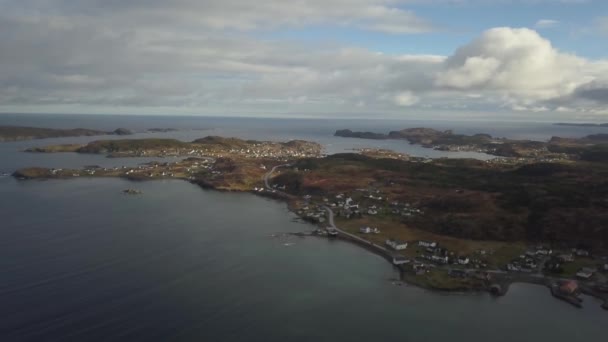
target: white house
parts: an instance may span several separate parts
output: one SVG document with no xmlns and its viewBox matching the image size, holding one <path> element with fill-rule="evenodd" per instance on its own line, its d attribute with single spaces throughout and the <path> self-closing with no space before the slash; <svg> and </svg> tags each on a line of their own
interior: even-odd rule
<svg viewBox="0 0 608 342">
<path fill-rule="evenodd" d="M 405 256 L 396 255 L 394 256 L 393 257 L 393 261 L 392 261 L 394 265 L 400 265 L 410 263 L 410 260 L 404 257 Z"/>
<path fill-rule="evenodd" d="M 433 255 L 432 257 L 431 255 L 431 260 L 438 263 L 447 264 L 448 262 L 448 257 L 446 256 L 442 257 L 442 256 Z"/>
<path fill-rule="evenodd" d="M 593 276 L 593 272 L 588 271 L 590 270 L 581 269 L 583 270 L 579 270 L 576 274 L 577 277 L 581 279 L 587 280 L 589 279 Z"/>
<path fill-rule="evenodd" d="M 368 226 L 366 227 L 361 227 L 359 231 L 361 232 L 359 233 L 368 234 L 374 233 L 378 234 L 379 232 L 378 228 L 372 228 Z"/>
<path fill-rule="evenodd" d="M 457 260 L 458 264 L 463 265 L 468 265 L 470 261 L 469 258 L 465 257 L 458 257 Z"/>
<path fill-rule="evenodd" d="M 435 242 L 423 241 L 419 241 L 418 245 L 422 247 L 432 248 L 436 248 L 437 247 L 437 243 Z"/>
<path fill-rule="evenodd" d="M 544 249 L 539 249 L 536 251 L 536 255 L 540 255 L 547 256 L 552 254 L 552 250 L 542 248 Z"/>
<path fill-rule="evenodd" d="M 395 250 L 404 250 L 406 249 L 408 245 L 407 242 L 402 242 L 392 239 L 387 239 L 385 243 L 390 247 Z"/>
</svg>

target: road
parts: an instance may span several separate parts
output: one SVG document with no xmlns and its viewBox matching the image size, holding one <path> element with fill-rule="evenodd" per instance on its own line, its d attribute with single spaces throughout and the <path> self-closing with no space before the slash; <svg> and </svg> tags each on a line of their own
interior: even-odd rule
<svg viewBox="0 0 608 342">
<path fill-rule="evenodd" d="M 329 207 L 324 205 L 323 208 L 327 211 L 328 215 L 328 219 L 329 227 L 334 228 L 338 233 L 358 241 L 362 243 L 367 245 L 372 246 L 377 249 L 384 253 L 393 254 L 392 252 L 382 246 L 375 244 L 372 242 L 355 235 L 342 230 L 335 225 L 334 219 L 334 215 L 333 210 Z"/>
<path fill-rule="evenodd" d="M 273 172 L 274 173 L 278 168 L 283 167 L 288 167 L 291 165 L 289 164 L 281 164 L 283 165 L 278 165 L 273 167 L 269 172 L 265 174 L 264 178 L 264 182 L 265 186 L 268 190 L 272 190 L 272 189 L 269 183 L 269 179 Z"/>
<path fill-rule="evenodd" d="M 323 205 L 323 208 L 327 211 L 329 227 L 334 228 L 340 235 L 346 236 L 359 242 L 366 245 L 373 247 L 377 249 L 381 252 L 390 255 L 395 254 L 382 246 L 375 244 L 372 242 L 355 235 L 342 230 L 335 225 L 334 216 L 333 210 L 330 207 Z M 271 176 L 278 168 L 292 166 L 289 164 L 281 164 L 273 167 L 269 172 L 265 174 L 264 179 L 264 183 L 267 190 L 273 190 L 279 193 L 284 195 L 289 196 L 288 194 L 277 190 L 272 189 L 270 185 L 269 180 Z"/>
</svg>

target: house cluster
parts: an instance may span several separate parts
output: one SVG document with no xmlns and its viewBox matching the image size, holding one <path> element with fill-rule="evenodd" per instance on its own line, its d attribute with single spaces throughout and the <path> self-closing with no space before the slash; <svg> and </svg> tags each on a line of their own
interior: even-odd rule
<svg viewBox="0 0 608 342">
<path fill-rule="evenodd" d="M 335 196 L 335 200 L 329 204 L 330 207 L 339 209 L 338 214 L 340 216 L 348 218 L 356 217 L 361 215 L 361 213 L 358 202 L 356 204 L 352 198 L 353 197 L 349 197 L 342 193 Z M 322 200 L 327 204 L 330 200 L 326 198 Z"/>
<path fill-rule="evenodd" d="M 385 244 L 394 250 L 398 251 L 407 249 L 409 243 L 390 238 L 385 241 Z"/>
<path fill-rule="evenodd" d="M 379 228 L 366 226 L 360 228 L 359 231 L 362 234 L 379 234 L 380 232 Z"/>
<path fill-rule="evenodd" d="M 542 260 L 553 255 L 553 251 L 552 250 L 541 245 L 540 245 L 533 249 L 527 251 L 523 254 L 506 265 L 506 270 L 514 272 L 521 272 L 530 273 L 537 269 Z"/>
<path fill-rule="evenodd" d="M 326 222 L 326 217 L 327 213 L 325 209 L 321 206 L 306 205 L 296 212 L 298 215 L 308 221 L 316 223 L 322 223 Z"/>
<path fill-rule="evenodd" d="M 421 210 L 415 207 L 414 205 L 407 202 L 403 203 L 397 202 L 399 201 L 395 201 L 390 204 L 391 208 L 391 213 L 395 215 L 401 215 L 402 217 L 409 218 L 418 215 L 420 215 L 425 214 Z"/>
<path fill-rule="evenodd" d="M 590 267 L 584 267 L 577 271 L 576 276 L 578 278 L 583 280 L 587 280 L 591 279 L 598 270 L 596 269 L 598 268 Z"/>
<path fill-rule="evenodd" d="M 262 158 L 280 160 L 285 160 L 291 158 L 296 158 L 319 157 L 321 152 L 317 145 L 290 147 L 283 144 L 265 142 L 260 143 L 254 143 L 247 147 L 224 149 L 218 149 L 218 147 L 194 149 L 187 152 L 188 155 L 222 157 L 230 155 L 236 155 L 248 158 Z"/>
</svg>

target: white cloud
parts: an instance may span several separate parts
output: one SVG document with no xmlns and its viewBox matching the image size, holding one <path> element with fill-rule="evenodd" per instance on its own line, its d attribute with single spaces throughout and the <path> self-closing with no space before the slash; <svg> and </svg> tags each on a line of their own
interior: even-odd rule
<svg viewBox="0 0 608 342">
<path fill-rule="evenodd" d="M 593 80 L 598 76 L 595 64 L 577 56 L 561 53 L 552 46 L 550 42 L 531 29 L 496 28 L 487 31 L 471 43 L 458 49 L 446 62 L 444 70 L 437 74 L 436 82 L 438 86 L 462 90 L 491 91 L 500 93 L 510 101 L 524 104 L 561 97 L 570 94 L 578 87 Z"/>
<path fill-rule="evenodd" d="M 536 28 L 540 29 L 544 29 L 553 28 L 559 25 L 560 22 L 556 20 L 548 19 L 540 19 L 542 20 L 537 21 L 535 25 Z"/>
<path fill-rule="evenodd" d="M 0 108 L 27 106 L 78 106 L 82 108 L 157 107 L 221 113 L 228 110 L 242 112 L 296 111 L 301 112 L 398 112 L 404 107 L 448 111 L 455 108 L 490 112 L 506 108 L 538 113 L 569 110 L 597 114 L 605 113 L 607 104 L 602 101 L 608 79 L 608 61 L 594 61 L 557 51 L 549 41 L 531 29 L 495 28 L 487 31 L 449 56 L 425 55 L 390 55 L 353 47 L 322 43 L 262 39 L 246 31 L 284 26 L 331 24 L 396 33 L 416 32 L 430 28 L 428 24 L 390 0 L 327 0 L 299 1 L 260 0 L 254 3 L 234 0 L 117 1 L 83 0 L 76 2 L 65 0 L 0 0 L 0 5 L 8 11 L 0 12 Z"/>
<path fill-rule="evenodd" d="M 406 92 L 401 92 L 394 96 L 394 102 L 399 106 L 407 107 L 412 106 L 418 103 L 420 99 L 411 92 L 409 91 L 404 91 Z"/>
</svg>

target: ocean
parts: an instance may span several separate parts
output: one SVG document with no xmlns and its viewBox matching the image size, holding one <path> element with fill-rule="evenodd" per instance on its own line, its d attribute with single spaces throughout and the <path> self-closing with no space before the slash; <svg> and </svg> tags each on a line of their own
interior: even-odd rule
<svg viewBox="0 0 608 342">
<path fill-rule="evenodd" d="M 119 179 L 86 179 L 35 181 L 18 181 L 9 176 L 0 179 L 0 341 L 389 341 L 488 341 L 604 341 L 608 316 L 595 299 L 586 297 L 584 309 L 577 309 L 551 297 L 547 288 L 516 283 L 505 297 L 495 298 L 485 294 L 443 294 L 393 284 L 399 273 L 382 258 L 349 243 L 318 238 L 301 238 L 286 234 L 311 230 L 315 227 L 298 221 L 283 203 L 249 194 L 208 191 L 183 181 L 131 182 Z M 350 150 L 349 139 L 332 137 L 333 130 L 345 128 L 385 131 L 415 126 L 426 126 L 475 133 L 479 131 L 512 137 L 522 134 L 529 138 L 544 139 L 561 131 L 573 136 L 594 133 L 597 129 L 540 125 L 534 130 L 512 122 L 512 127 L 434 122 L 398 122 L 327 120 L 303 120 L 90 116 L 22 116 L 0 115 L 0 123 L 48 127 L 80 127 L 104 129 L 123 127 L 139 131 L 156 127 L 178 128 L 183 131 L 156 134 L 138 133 L 136 137 L 159 136 L 190 140 L 210 134 L 268 140 L 303 139 L 319 141 L 332 153 Z M 116 159 L 75 154 L 53 155 L 22 153 L 22 148 L 63 142 L 86 141 L 107 137 L 88 137 L 42 140 L 0 144 L 0 171 L 9 172 L 24 166 L 136 165 L 142 159 Z M 144 191 L 142 196 L 125 196 L 120 191 L 133 186 Z M 412 145 L 398 141 L 406 152 Z M 374 147 L 377 141 L 361 141 Z"/>
</svg>

